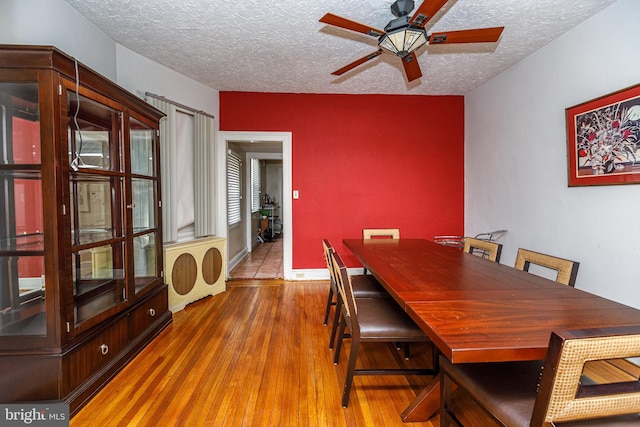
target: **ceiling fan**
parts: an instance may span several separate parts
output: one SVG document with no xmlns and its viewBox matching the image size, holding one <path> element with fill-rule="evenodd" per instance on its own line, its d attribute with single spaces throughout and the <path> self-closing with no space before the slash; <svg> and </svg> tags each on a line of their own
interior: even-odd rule
<svg viewBox="0 0 640 427">
<path fill-rule="evenodd" d="M 333 72 L 332 75 L 342 75 L 348 71 L 373 59 L 386 52 L 394 54 L 401 58 L 407 80 L 410 82 L 423 76 L 414 51 L 426 44 L 478 43 L 495 42 L 499 39 L 504 27 L 498 27 L 442 32 L 427 34 L 424 27 L 448 0 L 424 0 L 412 16 L 408 16 L 414 7 L 414 0 L 396 0 L 391 6 L 391 11 L 396 18 L 391 20 L 382 30 L 329 13 L 325 14 L 319 21 L 323 23 L 354 31 L 378 38 L 379 49 Z"/>
</svg>

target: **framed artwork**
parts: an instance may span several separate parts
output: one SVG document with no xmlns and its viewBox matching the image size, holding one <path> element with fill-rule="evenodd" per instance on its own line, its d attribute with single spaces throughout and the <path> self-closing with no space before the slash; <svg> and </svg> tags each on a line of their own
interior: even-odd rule
<svg viewBox="0 0 640 427">
<path fill-rule="evenodd" d="M 568 169 L 568 186 L 628 184 L 640 183 L 640 84 L 566 109 Z"/>
</svg>

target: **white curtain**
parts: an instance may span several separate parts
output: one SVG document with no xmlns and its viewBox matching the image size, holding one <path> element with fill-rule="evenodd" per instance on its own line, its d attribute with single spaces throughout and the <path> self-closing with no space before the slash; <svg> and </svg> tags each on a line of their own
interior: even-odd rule
<svg viewBox="0 0 640 427">
<path fill-rule="evenodd" d="M 163 239 L 166 243 L 178 240 L 177 214 L 175 203 L 170 202 L 175 198 L 176 190 L 176 174 L 171 172 L 176 170 L 176 132 L 175 128 L 176 124 L 176 106 L 170 102 L 152 96 L 148 96 L 147 101 L 156 108 L 168 116 L 160 120 L 160 151 L 161 169 L 160 174 L 161 178 L 162 200 Z"/>
<path fill-rule="evenodd" d="M 195 200 L 194 204 L 195 222 L 195 237 L 213 235 L 215 231 L 214 226 L 214 170 L 213 166 L 214 162 L 214 121 L 212 117 L 196 112 L 194 115 L 195 122 L 194 139 L 194 162 L 195 184 Z"/>
<path fill-rule="evenodd" d="M 194 223 L 195 219 L 194 210 L 195 189 L 194 158 L 194 118 L 193 113 L 185 111 L 179 108 L 176 115 L 176 156 L 175 167 L 172 174 L 176 176 L 176 193 L 171 201 L 172 205 L 176 205 L 176 222 L 178 230 L 178 240 L 183 242 L 183 237 L 191 241 L 195 237 L 194 230 Z"/>
</svg>

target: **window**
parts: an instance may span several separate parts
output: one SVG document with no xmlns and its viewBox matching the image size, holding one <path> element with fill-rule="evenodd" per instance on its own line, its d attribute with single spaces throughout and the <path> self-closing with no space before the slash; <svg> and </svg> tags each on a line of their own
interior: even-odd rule
<svg viewBox="0 0 640 427">
<path fill-rule="evenodd" d="M 227 191 L 228 203 L 228 224 L 233 225 L 239 223 L 241 220 L 241 201 L 242 197 L 241 190 L 241 167 L 242 163 L 240 157 L 229 150 L 228 156 L 227 179 L 227 183 L 228 187 Z"/>
<path fill-rule="evenodd" d="M 254 213 L 259 211 L 261 207 L 261 199 L 260 195 L 261 181 L 261 164 L 259 159 L 253 158 L 251 160 L 251 173 L 252 207 L 251 212 Z"/>
<path fill-rule="evenodd" d="M 146 93 L 147 101 L 167 115 L 160 123 L 160 135 L 162 190 L 163 214 L 163 242 L 174 242 L 190 240 L 195 237 L 214 235 L 213 193 L 211 187 L 214 180 L 214 168 L 212 168 L 214 139 L 214 118 L 205 113 L 196 111 L 186 106 L 175 103 L 157 95 Z"/>
</svg>

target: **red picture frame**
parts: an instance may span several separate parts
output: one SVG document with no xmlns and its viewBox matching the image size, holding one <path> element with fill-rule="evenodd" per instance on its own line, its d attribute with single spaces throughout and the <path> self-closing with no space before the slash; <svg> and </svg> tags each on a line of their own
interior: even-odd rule
<svg viewBox="0 0 640 427">
<path fill-rule="evenodd" d="M 570 107 L 566 109 L 568 170 L 568 186 L 576 186 L 628 184 L 640 183 L 640 84 L 634 86 Z"/>
</svg>

